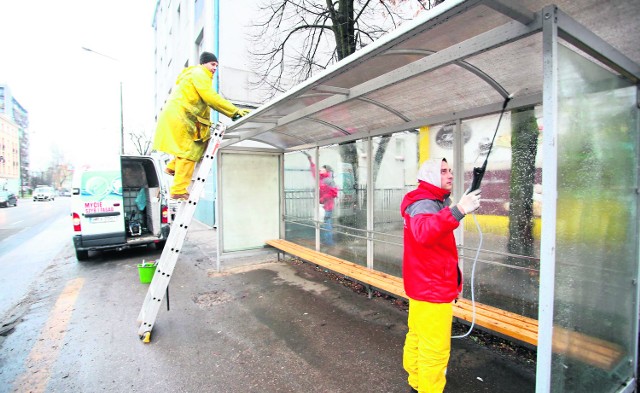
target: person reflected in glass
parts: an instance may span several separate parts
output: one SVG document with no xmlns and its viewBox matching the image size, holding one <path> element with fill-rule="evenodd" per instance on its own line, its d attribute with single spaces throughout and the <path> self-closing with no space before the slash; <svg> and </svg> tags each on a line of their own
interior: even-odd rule
<svg viewBox="0 0 640 393">
<path fill-rule="evenodd" d="M 238 108 L 230 102 L 220 96 L 214 89 L 212 84 L 214 75 L 218 67 L 218 58 L 210 52 L 203 52 L 200 57 L 200 64 L 183 69 L 178 78 L 166 103 L 159 115 L 153 145 L 153 149 L 170 154 L 174 157 L 167 165 L 165 172 L 174 177 L 173 183 L 170 189 L 170 197 L 177 200 L 189 198 L 188 188 L 196 164 L 202 157 L 207 146 L 208 141 L 211 137 L 210 132 L 211 123 L 210 118 L 211 108 L 234 120 L 249 114 L 248 110 Z"/>
<path fill-rule="evenodd" d="M 477 210 L 480 205 L 480 190 L 466 193 L 456 205 L 450 206 L 450 196 L 453 185 L 453 174 L 445 158 L 427 160 L 421 166 L 417 175 L 418 187 L 405 195 L 401 205 L 401 212 L 404 223 L 403 278 L 405 291 L 409 299 L 408 330 L 404 346 L 403 365 L 408 374 L 408 382 L 412 392 L 429 393 L 443 392 L 446 382 L 446 372 L 450 354 L 451 333 L 453 313 L 453 302 L 462 290 L 462 274 L 458 264 L 458 256 L 454 232 L 465 215 Z"/>
<path fill-rule="evenodd" d="M 319 179 L 318 183 L 319 193 L 320 213 L 323 220 L 320 236 L 322 245 L 331 246 L 335 245 L 333 229 L 333 213 L 335 205 L 335 199 L 338 195 L 338 189 L 334 180 L 332 167 L 328 165 L 324 165 L 318 169 L 318 175 Z M 315 180 L 316 166 L 311 157 L 305 152 L 310 164 L 310 170 Z"/>
</svg>

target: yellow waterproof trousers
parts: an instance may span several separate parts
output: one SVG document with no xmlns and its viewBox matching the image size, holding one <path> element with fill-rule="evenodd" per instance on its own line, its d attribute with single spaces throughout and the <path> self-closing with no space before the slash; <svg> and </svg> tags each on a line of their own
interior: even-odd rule
<svg viewBox="0 0 640 393">
<path fill-rule="evenodd" d="M 175 195 L 187 194 L 187 188 L 190 184 L 195 166 L 196 162 L 191 160 L 176 157 L 167 164 L 167 168 L 174 171 L 174 179 L 173 184 L 170 189 L 170 194 Z"/>
<path fill-rule="evenodd" d="M 432 303 L 410 299 L 409 303 L 408 326 L 409 330 L 406 336 L 403 359 L 403 365 L 408 374 L 408 384 L 420 393 L 442 393 L 446 383 L 446 372 L 450 354 L 453 311 L 452 303 Z"/>
</svg>

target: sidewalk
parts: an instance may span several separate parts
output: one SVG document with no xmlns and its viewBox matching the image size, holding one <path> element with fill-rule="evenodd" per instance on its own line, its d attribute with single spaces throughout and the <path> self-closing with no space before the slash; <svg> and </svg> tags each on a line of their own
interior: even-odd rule
<svg viewBox="0 0 640 393">
<path fill-rule="evenodd" d="M 213 313 L 224 307 L 224 318 L 217 321 L 219 329 L 233 333 L 233 339 L 214 336 L 209 339 L 218 340 L 227 353 L 216 368 L 225 375 L 242 375 L 256 383 L 239 388 L 209 391 L 246 392 L 409 392 L 402 366 L 402 349 L 406 332 L 406 312 L 383 297 L 368 298 L 331 279 L 331 275 L 313 265 L 289 259 L 278 262 L 275 253 L 256 252 L 252 255 L 222 260 L 220 273 L 210 268 L 206 270 L 206 280 L 201 283 L 209 288 L 196 302 Z M 527 363 L 512 352 L 498 351 L 485 346 L 473 332 L 470 337 L 453 340 L 446 392 L 533 392 L 535 388 L 535 364 Z M 215 231 L 194 220 L 184 247 L 188 256 L 198 267 L 202 263 L 216 267 Z M 156 328 L 164 334 L 173 334 L 162 328 L 164 316 L 161 312 Z"/>
</svg>

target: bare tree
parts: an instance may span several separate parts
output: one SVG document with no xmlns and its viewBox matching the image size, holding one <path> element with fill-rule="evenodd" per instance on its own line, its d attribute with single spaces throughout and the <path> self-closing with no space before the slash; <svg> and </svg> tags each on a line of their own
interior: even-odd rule
<svg viewBox="0 0 640 393">
<path fill-rule="evenodd" d="M 65 156 L 64 153 L 58 145 L 53 145 L 51 148 L 51 159 L 49 167 L 45 173 L 44 179 L 46 179 L 46 183 L 42 184 L 51 184 L 56 189 L 61 188 L 71 177 L 73 173 L 72 165 L 70 165 Z"/>
<path fill-rule="evenodd" d="M 268 99 L 294 85 L 310 78 L 313 74 L 346 57 L 374 41 L 406 20 L 414 17 L 417 12 L 434 7 L 445 0 L 334 0 L 268 0 L 259 7 L 262 17 L 254 26 L 252 58 L 259 77 L 253 84 L 257 87 L 269 87 Z"/>
<path fill-rule="evenodd" d="M 137 153 L 141 155 L 148 155 L 151 151 L 152 146 L 152 142 L 149 136 L 145 132 L 141 131 L 129 131 L 129 137 L 132 142 Z"/>
</svg>

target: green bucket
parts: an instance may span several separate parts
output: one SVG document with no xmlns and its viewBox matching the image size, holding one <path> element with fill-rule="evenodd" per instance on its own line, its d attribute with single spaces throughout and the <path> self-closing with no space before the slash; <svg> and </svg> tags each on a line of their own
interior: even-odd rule
<svg viewBox="0 0 640 393">
<path fill-rule="evenodd" d="M 137 265 L 139 274 L 139 278 L 141 283 L 151 283 L 153 277 L 157 266 L 157 264 L 155 261 L 149 262 L 143 262 L 144 263 Z"/>
</svg>

